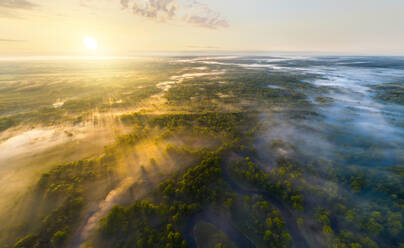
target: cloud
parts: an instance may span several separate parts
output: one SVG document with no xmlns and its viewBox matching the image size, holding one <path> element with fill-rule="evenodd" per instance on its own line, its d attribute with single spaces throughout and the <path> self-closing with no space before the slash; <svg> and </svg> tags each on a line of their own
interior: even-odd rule
<svg viewBox="0 0 404 248">
<path fill-rule="evenodd" d="M 129 0 L 120 0 L 121 5 L 123 9 L 125 9 L 129 8 Z"/>
<path fill-rule="evenodd" d="M 148 18 L 155 19 L 161 21 L 165 21 L 171 19 L 173 19 L 176 15 L 177 10 L 178 6 L 175 0 L 148 0 L 144 1 L 136 0 L 120 0 L 121 7 L 124 9 L 131 9 L 133 14 Z"/>
<path fill-rule="evenodd" d="M 229 26 L 229 25 L 226 20 L 214 17 L 208 17 L 193 15 L 195 16 L 190 16 L 187 20 L 188 23 L 203 27 L 207 28 L 211 28 L 213 29 L 221 27 L 225 28 Z"/>
<path fill-rule="evenodd" d="M 27 40 L 22 40 L 8 39 L 1 39 L 0 37 L 0 42 L 24 42 Z"/>
<path fill-rule="evenodd" d="M 187 48 L 198 49 L 219 49 L 222 47 L 214 46 L 200 46 L 194 45 L 190 45 L 188 46 L 187 47 Z"/>
<path fill-rule="evenodd" d="M 31 9 L 37 6 L 37 5 L 33 3 L 26 0 L 0 0 L 0 7 L 12 8 L 17 9 Z"/>
<path fill-rule="evenodd" d="M 223 18 L 219 12 L 211 9 L 208 5 L 201 3 L 197 1 L 193 1 L 187 6 L 188 12 L 183 18 L 187 23 L 202 27 L 214 29 L 219 28 L 227 28 L 229 25 L 227 21 Z"/>
<path fill-rule="evenodd" d="M 147 18 L 163 21 L 173 20 L 180 21 L 197 26 L 212 29 L 221 28 L 225 28 L 229 26 L 228 22 L 223 18 L 219 12 L 211 9 L 208 5 L 192 0 L 193 1 L 187 0 L 120 0 L 121 8 L 131 10 L 133 14 Z"/>
</svg>

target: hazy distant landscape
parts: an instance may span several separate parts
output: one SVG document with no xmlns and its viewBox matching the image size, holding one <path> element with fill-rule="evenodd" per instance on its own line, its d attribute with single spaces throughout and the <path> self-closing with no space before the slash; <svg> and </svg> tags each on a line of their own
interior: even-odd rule
<svg viewBox="0 0 404 248">
<path fill-rule="evenodd" d="M 321 247 L 346 248 L 404 247 L 403 215 L 404 211 L 404 57 L 293 56 L 178 56 L 149 58 L 6 60 L 0 61 L 0 222 L 0 247 L 257 247 Z"/>
</svg>

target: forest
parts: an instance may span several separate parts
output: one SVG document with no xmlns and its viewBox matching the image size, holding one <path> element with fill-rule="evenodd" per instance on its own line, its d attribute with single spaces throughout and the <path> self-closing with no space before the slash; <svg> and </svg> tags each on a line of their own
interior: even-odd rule
<svg viewBox="0 0 404 248">
<path fill-rule="evenodd" d="M 37 151 L 41 138 L 35 138 L 22 144 L 28 147 L 25 155 L 16 158 L 2 154 L 4 163 L 19 165 L 18 169 L 4 167 L 3 172 L 35 178 L 14 189 L 5 204 L 0 204 L 0 247 L 31 248 L 83 247 L 87 248 L 174 247 L 257 247 L 404 248 L 403 216 L 404 212 L 404 161 L 401 136 L 386 133 L 389 142 L 375 136 L 378 132 L 369 132 L 358 118 L 367 116 L 352 106 L 343 106 L 340 96 L 352 97 L 351 92 L 322 83 L 326 77 L 315 72 L 304 73 L 244 67 L 261 58 L 216 59 L 211 65 L 193 57 L 176 57 L 144 62 L 127 62 L 111 66 L 109 72 L 94 62 L 89 73 L 64 64 L 63 71 L 75 71 L 78 75 L 67 79 L 65 73 L 47 76 L 33 68 L 29 75 L 37 77 L 38 87 L 26 88 L 24 72 L 14 77 L 15 83 L 0 85 L 0 148 L 18 134 L 38 129 L 53 130 L 50 140 L 61 140 L 55 147 L 44 147 Z M 380 113 L 390 113 L 383 124 L 390 130 L 402 128 L 402 120 L 393 114 L 404 98 L 401 86 L 397 83 L 367 86 L 371 94 L 365 100 L 393 107 Z M 281 62 L 282 66 L 299 66 L 301 61 Z M 5 185 L 12 185 L 15 181 L 0 178 Z M 324 61 L 323 66 L 333 66 L 333 61 Z M 60 84 L 51 84 L 51 78 L 60 80 Z M 97 142 L 101 148 L 89 150 Z M 94 136 L 88 136 L 89 130 L 95 131 Z"/>
</svg>

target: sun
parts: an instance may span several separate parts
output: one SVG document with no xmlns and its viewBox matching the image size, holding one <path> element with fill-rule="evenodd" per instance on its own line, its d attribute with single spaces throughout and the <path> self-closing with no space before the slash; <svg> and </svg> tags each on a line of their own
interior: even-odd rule
<svg viewBox="0 0 404 248">
<path fill-rule="evenodd" d="M 86 48 L 90 50 L 97 50 L 98 46 L 98 44 L 96 40 L 91 37 L 87 36 L 83 38 L 83 43 Z"/>
</svg>

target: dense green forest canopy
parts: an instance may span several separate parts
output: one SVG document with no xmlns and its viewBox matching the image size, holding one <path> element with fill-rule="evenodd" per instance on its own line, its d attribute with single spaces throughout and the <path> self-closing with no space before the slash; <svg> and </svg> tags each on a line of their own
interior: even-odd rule
<svg viewBox="0 0 404 248">
<path fill-rule="evenodd" d="M 257 58 L 231 59 L 218 59 L 213 63 L 204 63 L 191 56 L 134 63 L 124 62 L 120 65 L 100 66 L 95 63 L 87 65 L 91 70 L 74 69 L 75 75 L 68 73 L 71 65 L 63 65 L 51 76 L 37 68 L 30 68 L 28 75 L 37 81 L 36 85 L 27 84 L 22 68 L 17 67 L 12 77 L 0 75 L 0 105 L 0 141 L 6 141 L 21 130 L 25 131 L 22 136 L 27 137 L 37 128 L 59 130 L 61 134 L 51 136 L 50 140 L 63 139 L 56 148 L 40 151 L 47 154 L 42 157 L 26 149 L 24 164 L 45 165 L 31 173 L 34 180 L 0 212 L 0 247 L 32 248 L 59 247 L 173 247 L 296 247 L 371 248 L 404 247 L 404 159 L 399 136 L 390 135 L 391 142 L 384 144 L 382 139 L 364 132 L 366 125 L 350 131 L 350 121 L 362 115 L 357 113 L 339 118 L 331 112 L 341 109 L 352 114 L 354 106 L 341 107 L 341 94 L 351 94 L 345 90 L 322 83 L 327 77 L 323 74 L 266 69 L 262 66 L 271 66 L 270 58 L 262 57 L 254 70 L 247 67 Z M 403 99 L 401 84 L 395 82 L 368 87 L 375 102 L 398 108 Z M 78 149 L 86 149 L 98 143 L 106 133 L 111 134 L 101 149 L 91 153 L 60 159 Z M 278 66 L 330 66 L 333 62 L 317 62 L 281 61 Z M 386 122 L 399 129 L 402 120 L 395 116 Z M 97 134 L 84 142 L 83 138 L 91 128 Z M 34 144 L 44 138 L 40 137 L 29 141 Z M 63 156 L 57 154 L 65 149 Z"/>
</svg>

